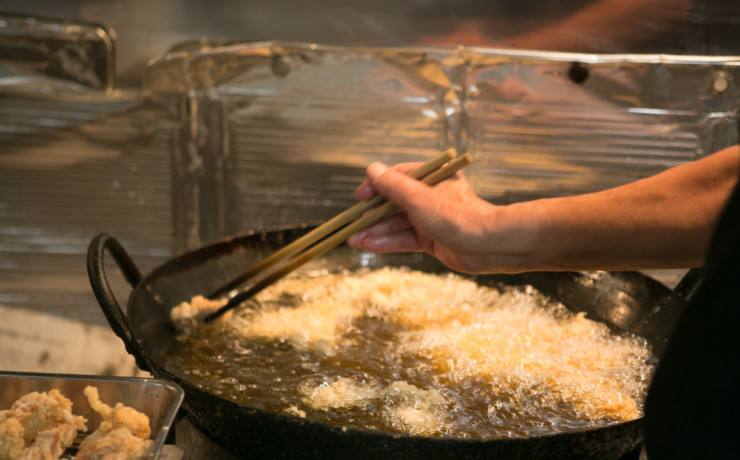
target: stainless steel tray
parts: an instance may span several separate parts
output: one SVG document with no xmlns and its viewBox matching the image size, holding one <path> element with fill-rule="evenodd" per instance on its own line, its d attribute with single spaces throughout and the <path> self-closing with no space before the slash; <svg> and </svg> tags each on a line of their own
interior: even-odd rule
<svg viewBox="0 0 740 460">
<path fill-rule="evenodd" d="M 102 401 L 112 406 L 119 402 L 146 414 L 150 420 L 154 447 L 149 457 L 151 460 L 159 458 L 169 431 L 175 421 L 175 417 L 184 397 L 183 389 L 171 382 L 155 379 L 92 376 L 84 375 L 24 373 L 1 371 L 0 376 L 0 410 L 8 409 L 19 397 L 31 392 L 45 392 L 55 388 L 72 401 L 74 414 L 84 416 L 88 421 L 88 428 L 91 433 L 99 424 L 101 420 L 100 416 L 91 409 L 83 392 L 87 385 L 97 386 Z"/>
</svg>

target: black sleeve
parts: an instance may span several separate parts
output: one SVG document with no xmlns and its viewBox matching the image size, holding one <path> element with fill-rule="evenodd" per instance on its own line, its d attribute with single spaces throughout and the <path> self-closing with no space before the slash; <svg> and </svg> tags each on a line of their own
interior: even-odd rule
<svg viewBox="0 0 740 460">
<path fill-rule="evenodd" d="M 740 328 L 740 186 L 735 189 L 719 221 L 708 255 L 704 279 L 692 298 L 670 341 L 667 352 L 659 364 L 650 387 L 646 403 L 645 426 L 645 444 L 649 460 L 663 459 L 740 458 L 740 338 L 737 333 Z"/>
</svg>

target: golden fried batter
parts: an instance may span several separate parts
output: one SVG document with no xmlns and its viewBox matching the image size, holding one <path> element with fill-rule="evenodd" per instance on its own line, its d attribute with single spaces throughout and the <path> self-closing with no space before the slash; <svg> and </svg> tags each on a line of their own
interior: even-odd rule
<svg viewBox="0 0 740 460">
<path fill-rule="evenodd" d="M 74 441 L 79 430 L 87 430 L 85 418 L 72 414 L 72 402 L 61 394 L 56 388 L 46 393 L 35 392 L 26 394 L 16 401 L 8 410 L 0 411 L 0 460 L 57 460 Z M 89 386 L 84 390 L 91 407 L 103 417 L 103 421 L 96 430 L 81 443 L 75 459 L 82 460 L 137 460 L 147 458 L 153 446 L 153 441 L 149 440 L 151 433 L 148 416 L 118 402 L 115 407 L 111 407 L 100 401 L 97 388 Z"/>
<path fill-rule="evenodd" d="M 0 459 L 36 460 L 57 459 L 74 441 L 78 430 L 86 430 L 86 421 L 83 417 L 72 415 L 72 402 L 61 394 L 58 390 L 54 389 L 46 393 L 33 392 L 25 395 L 16 401 L 9 410 L 0 412 Z"/>
<path fill-rule="evenodd" d="M 151 448 L 152 441 L 134 436 L 131 432 L 124 428 L 118 428 L 108 432 L 104 435 L 99 437 L 86 439 L 81 446 L 83 446 L 75 457 L 75 460 L 128 460 L 143 459 L 147 458 Z"/>
<path fill-rule="evenodd" d="M 98 428 L 82 442 L 75 458 L 77 460 L 134 460 L 146 458 L 153 447 L 153 441 L 149 440 L 151 431 L 148 416 L 118 402 L 115 407 L 111 407 L 101 401 L 96 387 L 88 386 L 84 391 L 92 408 L 101 415 L 104 419 Z"/>
<path fill-rule="evenodd" d="M 8 460 L 18 458 L 25 448 L 24 433 L 23 426 L 19 420 L 12 418 L 5 418 L 5 414 L 10 411 L 0 411 L 0 460 Z"/>
</svg>

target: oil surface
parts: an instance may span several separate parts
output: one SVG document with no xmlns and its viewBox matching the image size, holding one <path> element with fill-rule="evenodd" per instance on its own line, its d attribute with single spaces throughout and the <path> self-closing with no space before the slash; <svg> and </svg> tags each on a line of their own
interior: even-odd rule
<svg viewBox="0 0 740 460">
<path fill-rule="evenodd" d="M 170 365 L 183 370 L 188 380 L 217 395 L 256 408 L 340 426 L 353 426 L 395 433 L 482 439 L 537 436 L 598 427 L 639 418 L 653 360 L 645 340 L 631 335 L 613 335 L 605 325 L 589 320 L 549 301 L 531 288 L 490 288 L 453 275 L 434 275 L 403 269 L 388 269 L 287 279 L 270 287 L 223 324 L 204 326 L 183 335 L 169 353 Z"/>
</svg>

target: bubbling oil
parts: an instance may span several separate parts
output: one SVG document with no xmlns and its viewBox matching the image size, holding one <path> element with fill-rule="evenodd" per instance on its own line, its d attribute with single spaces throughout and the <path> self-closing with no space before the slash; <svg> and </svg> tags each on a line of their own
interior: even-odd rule
<svg viewBox="0 0 740 460">
<path fill-rule="evenodd" d="M 615 335 L 604 324 L 590 320 L 548 300 L 532 288 L 492 288 L 452 274 L 436 275 L 399 268 L 382 269 L 285 279 L 267 288 L 225 323 L 200 327 L 181 337 L 167 355 L 171 365 L 204 390 L 245 405 L 272 412 L 288 414 L 338 426 L 352 426 L 392 433 L 483 439 L 527 437 L 587 429 L 638 419 L 654 361 L 645 339 L 630 335 Z"/>
</svg>

